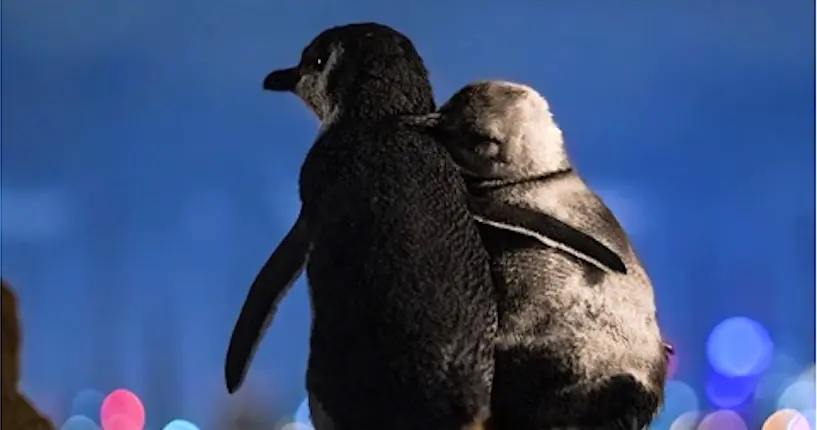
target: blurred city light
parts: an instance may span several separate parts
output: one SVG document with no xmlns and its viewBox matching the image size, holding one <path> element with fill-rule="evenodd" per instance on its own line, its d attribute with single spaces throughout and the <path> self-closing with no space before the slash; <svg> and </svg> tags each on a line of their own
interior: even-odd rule
<svg viewBox="0 0 817 430">
<path fill-rule="evenodd" d="M 110 393 L 103 402 L 101 410 L 101 415 L 102 425 L 105 430 L 143 430 L 145 423 L 145 412 L 144 407 L 140 399 L 132 392 L 126 389 L 117 389 Z"/>
<path fill-rule="evenodd" d="M 665 400 L 663 409 L 656 419 L 653 427 L 660 428 L 666 428 L 684 413 L 691 412 L 699 411 L 699 400 L 694 390 L 686 383 L 676 380 L 671 380 L 667 382 L 665 390 Z"/>
<path fill-rule="evenodd" d="M 293 422 L 286 424 L 280 429 L 283 430 L 314 430 L 314 429 L 311 425 L 297 422 Z"/>
<path fill-rule="evenodd" d="M 700 411 L 691 411 L 680 415 L 675 421 L 673 421 L 668 430 L 695 430 L 703 415 Z M 654 426 L 652 428 L 660 428 Z"/>
<path fill-rule="evenodd" d="M 766 419 L 761 430 L 811 430 L 810 426 L 806 418 L 801 414 L 795 410 L 789 409 L 784 409 L 776 412 Z"/>
<path fill-rule="evenodd" d="M 701 421 L 698 427 L 698 430 L 748 430 L 745 422 L 739 414 L 730 410 L 719 410 L 706 415 Z"/>
<path fill-rule="evenodd" d="M 776 351 L 766 372 L 763 373 L 757 385 L 754 395 L 754 402 L 756 406 L 768 409 L 776 408 L 778 400 L 785 389 L 797 379 L 797 375 L 801 367 L 794 359 L 782 352 Z"/>
<path fill-rule="evenodd" d="M 730 408 L 735 407 L 743 403 L 752 397 L 758 379 L 756 376 L 740 377 L 730 377 L 712 372 L 706 382 L 705 390 L 710 401 L 715 405 L 721 408 Z"/>
<path fill-rule="evenodd" d="M 815 397 L 815 386 L 813 380 L 802 379 L 795 382 L 785 389 L 779 399 L 777 405 L 777 409 L 789 409 L 802 410 L 813 409 L 817 400 Z"/>
<path fill-rule="evenodd" d="M 311 412 L 309 407 L 308 396 L 300 404 L 296 411 L 294 418 L 295 418 L 295 422 L 305 424 L 312 426 L 311 416 Z"/>
<path fill-rule="evenodd" d="M 98 430 L 100 429 L 96 422 L 92 419 L 86 416 L 80 415 L 73 415 L 64 422 L 60 429 L 61 430 Z"/>
<path fill-rule="evenodd" d="M 716 371 L 726 376 L 746 376 L 758 374 L 764 371 L 771 361 L 773 350 L 773 344 L 767 331 L 761 324 L 747 317 L 732 317 L 721 322 L 711 331 L 706 346 L 709 362 Z"/>
<path fill-rule="evenodd" d="M 70 411 L 71 415 L 81 415 L 89 418 L 99 424 L 100 420 L 100 414 L 105 396 L 101 392 L 91 389 L 85 389 L 76 394 L 72 402 Z"/>
<path fill-rule="evenodd" d="M 168 423 L 162 430 L 201 430 L 191 422 L 183 419 L 175 419 Z"/>
</svg>

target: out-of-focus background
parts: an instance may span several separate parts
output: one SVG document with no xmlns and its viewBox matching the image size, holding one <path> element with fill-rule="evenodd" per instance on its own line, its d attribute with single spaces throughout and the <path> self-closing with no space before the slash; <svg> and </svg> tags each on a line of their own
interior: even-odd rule
<svg viewBox="0 0 817 430">
<path fill-rule="evenodd" d="M 63 429 L 92 430 L 105 418 L 109 430 L 158 430 L 307 428 L 304 381 L 310 313 L 303 278 L 285 300 L 239 395 L 227 396 L 223 381 L 223 362 L 230 332 L 253 276 L 293 222 L 298 210 L 297 175 L 318 123 L 295 97 L 261 92 L 261 79 L 273 68 L 295 64 L 304 45 L 322 29 L 337 24 L 373 20 L 389 24 L 411 36 L 428 63 L 439 102 L 472 79 L 503 78 L 531 84 L 549 98 L 576 165 L 625 225 L 654 282 L 663 330 L 677 350 L 664 410 L 652 429 L 815 429 L 815 191 L 814 4 L 811 0 L 635 1 L 375 1 L 45 0 L 2 1 L 2 275 L 18 290 L 24 329 L 24 390 Z"/>
</svg>

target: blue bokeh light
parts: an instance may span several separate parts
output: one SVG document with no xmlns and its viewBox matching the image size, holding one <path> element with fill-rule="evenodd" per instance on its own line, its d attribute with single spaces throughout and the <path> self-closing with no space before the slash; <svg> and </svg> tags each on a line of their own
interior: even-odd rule
<svg viewBox="0 0 817 430">
<path fill-rule="evenodd" d="M 199 427 L 189 421 L 182 419 L 174 419 L 165 426 L 162 430 L 199 430 Z"/>
<path fill-rule="evenodd" d="M 86 416 L 82 415 L 74 415 L 69 418 L 63 424 L 60 428 L 60 430 L 99 430 L 100 428 L 94 420 Z"/>
<path fill-rule="evenodd" d="M 771 361 L 773 350 L 773 344 L 768 332 L 761 324 L 747 317 L 732 317 L 721 322 L 713 329 L 709 336 L 706 347 L 708 360 L 714 369 L 723 375 L 733 377 L 755 375 L 764 371 Z"/>
<path fill-rule="evenodd" d="M 801 379 L 787 387 L 780 397 L 777 405 L 778 409 L 786 409 L 805 410 L 814 408 L 817 399 L 815 395 L 815 385 L 813 380 Z"/>
<path fill-rule="evenodd" d="M 72 401 L 70 412 L 71 415 L 81 415 L 92 419 L 94 422 L 99 423 L 101 407 L 105 397 L 101 392 L 91 389 L 84 389 L 77 394 Z"/>
<path fill-rule="evenodd" d="M 295 418 L 295 422 L 299 423 L 306 424 L 313 426 L 311 419 L 311 412 L 309 406 L 308 397 L 301 402 L 301 403 L 297 409 L 294 418 Z"/>
<path fill-rule="evenodd" d="M 651 428 L 662 429 L 669 428 L 671 424 L 681 415 L 688 412 L 694 412 L 699 410 L 699 400 L 694 390 L 686 383 L 676 380 L 671 380 L 667 382 L 665 389 L 665 400 L 664 407 L 654 422 Z"/>
<path fill-rule="evenodd" d="M 814 408 L 813 408 L 805 410 L 799 412 L 805 417 L 808 422 L 811 429 L 816 430 L 817 430 L 817 413 Z"/>
<path fill-rule="evenodd" d="M 774 354 L 770 364 L 759 380 L 754 395 L 754 406 L 763 410 L 776 410 L 776 406 L 780 396 L 787 387 L 797 380 L 798 371 L 803 367 L 798 362 L 786 354 L 778 350 Z"/>
<path fill-rule="evenodd" d="M 687 412 L 681 415 L 669 426 L 669 430 L 695 430 L 698 424 L 701 420 L 703 418 L 703 414 L 699 411 L 693 411 L 691 412 Z M 650 427 L 650 430 L 662 430 L 667 427 L 657 427 L 654 425 Z"/>
<path fill-rule="evenodd" d="M 742 404 L 751 398 L 757 386 L 758 377 L 730 377 L 712 372 L 706 382 L 705 390 L 708 398 L 715 406 L 722 408 L 732 408 Z"/>
</svg>

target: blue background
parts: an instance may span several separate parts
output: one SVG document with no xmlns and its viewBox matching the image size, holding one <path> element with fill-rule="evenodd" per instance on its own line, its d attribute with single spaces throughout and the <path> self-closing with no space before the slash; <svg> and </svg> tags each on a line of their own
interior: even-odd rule
<svg viewBox="0 0 817 430">
<path fill-rule="evenodd" d="M 59 424 L 77 411 L 77 392 L 106 394 L 119 386 L 132 390 L 145 402 L 150 430 L 181 416 L 211 430 L 224 410 L 254 402 L 276 418 L 293 413 L 302 399 L 310 313 L 303 279 L 283 304 L 239 396 L 229 399 L 223 385 L 223 361 L 230 332 L 251 280 L 298 214 L 297 173 L 319 123 L 295 97 L 261 92 L 261 80 L 270 69 L 295 64 L 304 45 L 322 29 L 336 24 L 376 20 L 409 34 L 426 60 L 440 103 L 471 79 L 500 78 L 529 83 L 548 97 L 575 164 L 625 225 L 654 282 L 662 327 L 678 351 L 677 382 L 693 389 L 698 408 L 708 413 L 718 406 L 707 393 L 706 384 L 720 384 L 707 358 L 707 339 L 716 324 L 738 314 L 764 325 L 775 348 L 761 351 L 767 372 L 746 383 L 753 394 L 736 408 L 754 429 L 774 410 L 776 402 L 760 395 L 756 384 L 771 384 L 772 397 L 815 362 L 814 4 L 811 0 L 633 1 L 383 1 L 131 0 L 3 0 L 2 15 L 2 274 L 19 292 L 25 332 L 24 389 Z M 721 341 L 720 350 L 757 352 L 742 331 Z M 685 406 L 653 427 L 665 430 Z M 726 380 L 723 390 L 741 390 Z"/>
</svg>

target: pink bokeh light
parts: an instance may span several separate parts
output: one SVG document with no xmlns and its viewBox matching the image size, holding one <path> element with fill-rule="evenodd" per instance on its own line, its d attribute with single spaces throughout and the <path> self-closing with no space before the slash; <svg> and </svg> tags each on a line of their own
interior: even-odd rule
<svg viewBox="0 0 817 430">
<path fill-rule="evenodd" d="M 698 430 L 749 430 L 741 416 L 735 412 L 730 410 L 719 410 L 709 414 L 703 418 L 698 427 Z"/>
<path fill-rule="evenodd" d="M 126 389 L 117 389 L 110 393 L 105 399 L 102 404 L 101 411 L 101 418 L 103 430 L 143 430 L 145 425 L 145 412 L 144 407 L 140 399 L 132 392 Z"/>
</svg>

